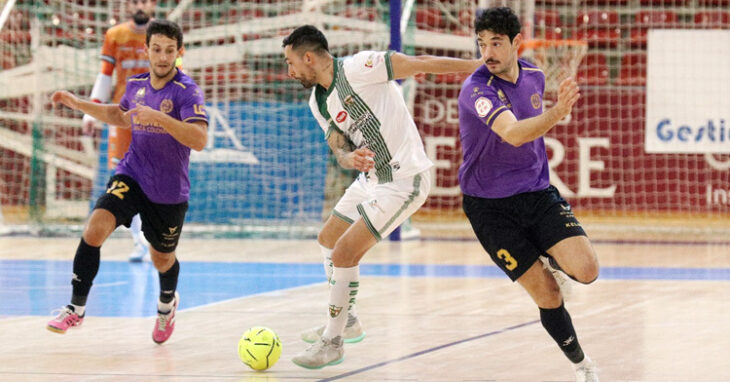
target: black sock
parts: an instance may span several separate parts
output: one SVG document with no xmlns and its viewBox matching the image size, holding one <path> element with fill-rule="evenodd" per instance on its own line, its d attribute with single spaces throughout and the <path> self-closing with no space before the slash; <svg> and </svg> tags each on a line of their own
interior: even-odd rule
<svg viewBox="0 0 730 382">
<path fill-rule="evenodd" d="M 540 317 L 543 326 L 550 335 L 557 343 L 566 356 L 574 363 L 579 363 L 584 359 L 584 355 L 578 341 L 576 333 L 569 314 L 562 303 L 560 307 L 553 309 L 548 309 L 540 308 Z"/>
<path fill-rule="evenodd" d="M 169 270 L 164 273 L 159 273 L 160 285 L 160 301 L 163 303 L 168 303 L 173 300 L 178 280 L 179 272 L 180 268 L 179 263 L 177 259 L 175 259 L 175 263 L 173 265 Z"/>
<path fill-rule="evenodd" d="M 82 237 L 74 258 L 73 266 L 72 293 L 71 304 L 81 306 L 85 306 L 88 295 L 94 279 L 98 272 L 100 264 L 100 247 L 94 247 L 87 244 Z"/>
</svg>

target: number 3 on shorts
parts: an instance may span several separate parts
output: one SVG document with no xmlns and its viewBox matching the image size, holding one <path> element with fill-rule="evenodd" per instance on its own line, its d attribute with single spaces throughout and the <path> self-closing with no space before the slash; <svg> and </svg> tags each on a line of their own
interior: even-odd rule
<svg viewBox="0 0 730 382">
<path fill-rule="evenodd" d="M 505 264 L 506 269 L 510 270 L 510 271 L 514 270 L 517 266 L 518 264 L 517 262 L 506 249 L 500 249 L 497 253 L 497 257 L 503 260 Z"/>
<path fill-rule="evenodd" d="M 106 191 L 106 193 L 110 193 L 114 195 L 123 200 L 124 198 L 124 193 L 128 191 L 130 187 L 123 182 L 124 181 L 120 181 L 114 180 L 111 185 Z"/>
</svg>

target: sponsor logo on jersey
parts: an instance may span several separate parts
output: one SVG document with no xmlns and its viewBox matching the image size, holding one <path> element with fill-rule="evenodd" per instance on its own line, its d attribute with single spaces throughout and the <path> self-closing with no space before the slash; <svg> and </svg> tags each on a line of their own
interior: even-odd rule
<svg viewBox="0 0 730 382">
<path fill-rule="evenodd" d="M 171 99 L 165 99 L 160 103 L 160 107 L 159 110 L 164 113 L 169 114 L 173 109 L 173 103 Z"/>
<path fill-rule="evenodd" d="M 476 100 L 474 105 L 476 110 L 479 117 L 483 117 L 487 116 L 487 115 L 492 108 L 492 104 L 490 100 L 485 97 L 481 97 Z"/>
<path fill-rule="evenodd" d="M 541 99 L 538 93 L 534 93 L 531 97 L 531 103 L 533 108 L 535 109 L 539 109 L 541 106 Z"/>
<path fill-rule="evenodd" d="M 342 110 L 344 111 L 341 111 L 337 114 L 336 119 L 337 122 L 340 123 L 344 122 L 347 118 L 348 115 L 346 111 Z"/>
<path fill-rule="evenodd" d="M 145 87 L 140 87 L 135 94 L 134 99 L 135 104 L 140 105 L 145 105 Z"/>
</svg>

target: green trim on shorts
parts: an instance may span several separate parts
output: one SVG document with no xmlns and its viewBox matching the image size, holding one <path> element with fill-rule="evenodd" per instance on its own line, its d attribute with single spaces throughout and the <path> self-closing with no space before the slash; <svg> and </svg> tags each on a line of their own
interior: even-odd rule
<svg viewBox="0 0 730 382">
<path fill-rule="evenodd" d="M 355 221 L 346 216 L 340 213 L 333 209 L 331 215 L 335 216 L 335 217 L 339 218 L 349 224 L 355 223 L 353 222 Z"/>
<path fill-rule="evenodd" d="M 413 201 L 420 193 L 419 187 L 422 179 L 420 174 L 417 174 L 414 178 L 413 185 L 414 189 L 412 193 L 410 194 L 408 198 L 401 207 L 391 218 L 383 227 L 383 231 L 386 231 L 391 224 L 408 208 Z"/>
<path fill-rule="evenodd" d="M 382 238 L 379 232 L 378 232 L 370 221 L 366 214 L 364 209 L 361 204 L 357 204 L 357 209 L 366 225 L 378 242 L 382 240 Z"/>
</svg>

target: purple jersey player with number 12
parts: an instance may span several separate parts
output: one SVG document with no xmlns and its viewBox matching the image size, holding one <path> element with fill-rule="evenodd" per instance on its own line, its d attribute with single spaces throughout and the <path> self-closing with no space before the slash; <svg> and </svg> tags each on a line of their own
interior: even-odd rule
<svg viewBox="0 0 730 382">
<path fill-rule="evenodd" d="M 150 72 L 127 78 L 126 91 L 119 105 L 97 103 L 81 100 L 67 91 L 54 92 L 51 101 L 79 110 L 111 125 L 128 127 L 132 129 L 132 140 L 128 151 L 117 167 L 116 173 L 110 178 L 106 192 L 98 200 L 85 228 L 73 262 L 72 295 L 70 304 L 62 308 L 59 314 L 47 324 L 47 329 L 62 334 L 72 327 L 81 325 L 85 316 L 86 301 L 100 264 L 100 248 L 108 236 L 120 225 L 130 226 L 133 216 L 139 213 L 142 221 L 142 230 L 150 245 L 151 260 L 159 273 L 160 293 L 157 305 L 158 316 L 152 332 L 153 342 L 160 344 L 169 339 L 175 327 L 175 313 L 179 303 L 179 295 L 176 290 L 180 267 L 175 252 L 182 230 L 190 188 L 188 173 L 190 149 L 202 150 L 207 142 L 207 116 L 202 95 L 196 83 L 174 65 L 182 52 L 183 40 L 182 31 L 177 24 L 164 20 L 151 21 L 147 30 L 145 49 L 149 58 Z"/>
</svg>

